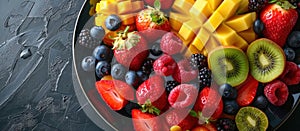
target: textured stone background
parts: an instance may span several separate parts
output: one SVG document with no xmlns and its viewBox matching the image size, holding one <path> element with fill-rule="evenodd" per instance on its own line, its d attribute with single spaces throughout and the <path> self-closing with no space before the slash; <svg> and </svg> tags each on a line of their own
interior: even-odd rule
<svg viewBox="0 0 300 131">
<path fill-rule="evenodd" d="M 1 0 L 0 9 L 1 14 L 0 21 L 0 28 L 1 32 L 0 39 L 0 130 L 18 130 L 56 130 L 73 131 L 78 130 L 82 131 L 87 130 L 101 130 L 90 121 L 86 116 L 78 102 L 73 89 L 71 73 L 72 73 L 72 58 L 71 45 L 73 32 L 75 21 L 84 0 L 30 0 L 26 1 L 22 0 Z M 295 119 L 300 119 L 300 109 L 297 109 L 297 115 L 292 116 L 290 121 L 295 122 L 288 125 L 285 124 L 281 129 L 290 129 L 300 123 Z M 22 58 L 19 55 L 27 53 Z"/>
</svg>

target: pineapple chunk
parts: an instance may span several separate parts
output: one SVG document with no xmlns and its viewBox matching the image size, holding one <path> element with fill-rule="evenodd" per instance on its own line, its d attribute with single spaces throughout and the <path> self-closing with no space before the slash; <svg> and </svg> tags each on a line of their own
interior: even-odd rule
<svg viewBox="0 0 300 131">
<path fill-rule="evenodd" d="M 226 24 L 237 32 L 240 32 L 248 29 L 252 26 L 253 22 L 253 17 L 256 17 L 256 13 L 254 12 L 250 13 L 249 13 L 241 15 L 237 15 L 233 17 L 232 17 L 226 21 Z"/>
</svg>

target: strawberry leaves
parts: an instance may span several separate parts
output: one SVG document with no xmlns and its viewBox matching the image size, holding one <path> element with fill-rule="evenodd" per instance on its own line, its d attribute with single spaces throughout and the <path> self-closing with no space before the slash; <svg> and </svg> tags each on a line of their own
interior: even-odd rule
<svg viewBox="0 0 300 131">
<path fill-rule="evenodd" d="M 142 109 L 140 110 L 144 113 L 146 113 L 147 112 L 151 114 L 160 115 L 160 111 L 161 112 L 159 109 L 152 105 L 150 100 L 148 100 L 143 104 L 141 105 Z"/>
</svg>

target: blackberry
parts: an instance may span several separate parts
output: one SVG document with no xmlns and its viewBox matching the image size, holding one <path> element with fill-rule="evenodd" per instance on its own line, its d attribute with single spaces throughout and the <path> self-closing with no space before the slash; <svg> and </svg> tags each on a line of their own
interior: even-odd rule
<svg viewBox="0 0 300 131">
<path fill-rule="evenodd" d="M 100 44 L 99 42 L 90 35 L 90 30 L 88 29 L 85 29 L 81 30 L 81 31 L 78 37 L 78 43 L 83 46 L 88 48 L 92 48 L 92 49 L 96 47 L 96 46 Z"/>
<path fill-rule="evenodd" d="M 153 67 L 154 59 L 151 58 L 147 58 L 144 62 L 141 67 L 142 72 L 146 74 L 146 75 L 150 75 L 153 70 Z"/>
<path fill-rule="evenodd" d="M 211 71 L 212 70 L 208 69 L 208 67 L 206 67 L 202 68 L 199 72 L 198 78 L 199 82 L 199 86 L 201 90 L 203 88 L 206 87 L 210 87 L 211 83 Z"/>
<path fill-rule="evenodd" d="M 166 90 L 168 94 L 170 93 L 172 89 L 174 89 L 177 85 L 181 84 L 176 81 L 167 81 L 166 84 Z"/>
<path fill-rule="evenodd" d="M 233 131 L 237 130 L 236 126 L 234 121 L 228 118 L 221 118 L 217 120 L 216 126 L 218 131 Z"/>
<path fill-rule="evenodd" d="M 207 67 L 207 60 L 206 56 L 205 56 L 202 54 L 194 54 L 192 55 L 191 56 L 190 63 L 193 68 L 201 70 L 199 69 L 202 69 L 203 67 Z"/>
<path fill-rule="evenodd" d="M 268 0 L 249 0 L 248 8 L 250 11 L 254 11 L 258 12 L 265 7 L 268 2 Z"/>
</svg>

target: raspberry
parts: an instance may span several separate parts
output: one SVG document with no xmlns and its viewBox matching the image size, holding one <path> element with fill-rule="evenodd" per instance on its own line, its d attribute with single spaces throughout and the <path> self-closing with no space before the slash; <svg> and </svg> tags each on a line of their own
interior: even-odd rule
<svg viewBox="0 0 300 131">
<path fill-rule="evenodd" d="M 162 37 L 160 47 L 161 45 L 161 50 L 165 53 L 171 55 L 176 54 L 180 52 L 182 48 L 182 40 L 176 36 L 173 32 L 169 32 L 167 33 Z"/>
<path fill-rule="evenodd" d="M 205 87 L 210 87 L 211 83 L 211 70 L 206 67 L 202 68 L 199 72 L 198 79 L 199 81 L 199 85 L 200 89 L 201 89 Z"/>
<path fill-rule="evenodd" d="M 199 69 L 201 69 L 205 67 L 207 67 L 207 60 L 206 56 L 205 56 L 202 54 L 195 54 L 191 55 L 191 57 L 190 62 L 193 68 L 201 70 Z"/>
<path fill-rule="evenodd" d="M 90 35 L 90 30 L 88 29 L 85 29 L 81 30 L 81 31 L 78 37 L 78 43 L 83 46 L 89 48 L 94 48 L 101 43 L 99 43 L 99 42 Z"/>
<path fill-rule="evenodd" d="M 249 0 L 248 8 L 250 11 L 254 11 L 258 12 L 265 7 L 268 2 L 268 0 Z"/>
<path fill-rule="evenodd" d="M 288 86 L 287 88 L 286 84 L 279 80 L 275 80 L 271 82 L 266 85 L 264 89 L 264 93 L 265 95 L 269 101 L 271 103 L 276 106 L 280 106 L 284 104 L 287 100 L 289 94 L 288 90 Z"/>
<path fill-rule="evenodd" d="M 217 122 L 216 127 L 217 125 L 217 131 L 233 131 L 237 130 L 236 127 L 235 122 L 232 120 L 228 118 L 220 118 Z"/>
<path fill-rule="evenodd" d="M 176 81 L 167 81 L 166 84 L 166 89 L 167 93 L 170 93 L 171 91 L 172 90 L 178 85 L 180 84 Z"/>
<path fill-rule="evenodd" d="M 284 71 L 280 77 L 280 81 L 281 80 L 287 85 L 295 85 L 299 83 L 300 81 L 300 68 L 293 62 L 291 62 L 287 61 L 286 64 Z"/>
<path fill-rule="evenodd" d="M 151 74 L 152 70 L 153 72 L 153 67 L 154 59 L 150 58 L 147 58 L 144 62 L 141 67 L 142 72 L 148 75 Z"/>
<path fill-rule="evenodd" d="M 188 60 L 180 60 L 182 61 L 178 62 L 178 67 L 174 74 L 173 72 L 172 78 L 173 77 L 177 82 L 183 83 L 188 82 L 196 78 L 197 78 L 198 72 L 198 70 L 196 70 L 192 69 L 192 68 L 189 63 Z"/>
<path fill-rule="evenodd" d="M 195 101 L 197 97 L 198 92 L 196 88 L 196 87 L 192 86 L 194 85 L 188 84 L 183 84 L 176 86 L 170 93 L 168 97 L 169 104 L 174 108 L 184 108 L 189 106 L 193 104 Z"/>
<path fill-rule="evenodd" d="M 163 55 L 156 60 L 153 64 L 153 68 L 155 72 L 159 75 L 168 76 L 174 73 L 178 67 L 176 63 L 172 57 L 168 55 L 165 54 Z"/>
</svg>

